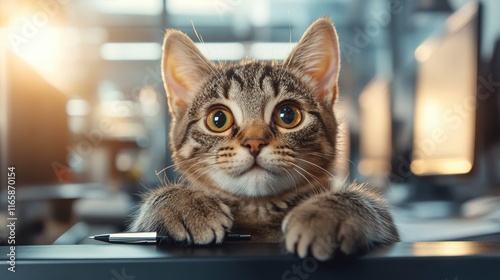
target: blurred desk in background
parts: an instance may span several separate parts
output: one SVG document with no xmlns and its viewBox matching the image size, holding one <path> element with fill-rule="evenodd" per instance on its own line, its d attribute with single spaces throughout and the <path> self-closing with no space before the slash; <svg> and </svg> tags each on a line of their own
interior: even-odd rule
<svg viewBox="0 0 500 280">
<path fill-rule="evenodd" d="M 396 207 L 390 210 L 401 236 L 401 240 L 405 242 L 450 241 L 493 241 L 500 242 L 500 200 L 496 197 L 486 197 L 459 205 L 458 211 L 450 210 L 447 208 L 453 208 L 450 203 L 445 203 L 444 201 L 424 202 L 417 202 L 412 204 L 405 208 Z M 486 204 L 486 198 L 491 202 Z M 481 206 L 480 210 L 477 206 Z"/>
<path fill-rule="evenodd" d="M 285 253 L 281 244 L 245 244 L 227 243 L 219 246 L 199 247 L 157 247 L 153 245 L 118 245 L 114 244 L 78 245 L 20 246 L 16 248 L 16 272 L 12 273 L 7 270 L 9 264 L 6 260 L 9 248 L 5 246 L 0 247 L 0 279 L 38 279 L 41 275 L 45 279 L 116 279 L 219 279 L 388 279 L 445 279 L 452 280 L 483 279 L 499 279 L 500 243 L 486 242 L 422 242 L 420 243 L 398 243 L 391 247 L 378 249 L 357 260 L 346 264 L 335 261 L 319 262 L 311 258 L 301 259 L 293 255 Z"/>
<path fill-rule="evenodd" d="M 102 230 L 115 232 L 124 230 L 124 225 L 130 214 L 133 204 L 130 195 L 122 191 L 111 190 L 108 186 L 98 183 L 66 183 L 64 184 L 38 185 L 27 185 L 20 187 L 16 190 L 16 197 L 17 219 L 22 222 L 16 230 L 16 244 L 21 245 L 48 244 L 76 244 L 86 239 L 89 235 L 98 233 Z M 1 212 L 8 209 L 6 207 L 0 210 L 0 245 L 7 245 L 6 241 L 8 236 L 6 212 Z M 7 201 L 7 191 L 0 194 L 1 201 Z"/>
</svg>

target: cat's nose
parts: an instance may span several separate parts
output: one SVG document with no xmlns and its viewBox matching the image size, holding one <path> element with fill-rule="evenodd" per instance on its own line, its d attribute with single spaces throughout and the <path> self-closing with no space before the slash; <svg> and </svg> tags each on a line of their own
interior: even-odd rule
<svg viewBox="0 0 500 280">
<path fill-rule="evenodd" d="M 255 157 L 259 154 L 261 149 L 268 144 L 266 140 L 262 138 L 247 138 L 241 145 L 248 148 L 251 155 Z"/>
</svg>

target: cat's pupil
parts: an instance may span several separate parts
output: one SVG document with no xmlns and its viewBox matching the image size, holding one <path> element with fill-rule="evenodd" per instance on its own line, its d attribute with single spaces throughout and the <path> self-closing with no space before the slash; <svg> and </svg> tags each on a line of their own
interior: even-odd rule
<svg viewBox="0 0 500 280">
<path fill-rule="evenodd" d="M 279 118 L 286 124 L 290 124 L 294 122 L 296 118 L 296 114 L 295 111 L 288 107 L 284 107 L 280 112 L 279 114 Z"/>
<path fill-rule="evenodd" d="M 219 110 L 213 116 L 213 124 L 218 128 L 223 128 L 227 121 L 227 117 L 225 113 L 223 111 Z"/>
</svg>

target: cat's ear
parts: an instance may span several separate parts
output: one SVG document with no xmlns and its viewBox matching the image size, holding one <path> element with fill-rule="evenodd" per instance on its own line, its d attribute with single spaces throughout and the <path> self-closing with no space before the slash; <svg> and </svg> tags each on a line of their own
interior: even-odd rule
<svg viewBox="0 0 500 280">
<path fill-rule="evenodd" d="M 337 95 L 337 86 L 340 67 L 340 53 L 338 39 L 336 31 L 331 21 L 328 18 L 324 17 L 315 21 L 305 32 L 290 54 L 283 63 L 286 68 L 298 70 L 300 74 L 308 75 L 312 80 L 316 89 L 318 100 L 329 102 L 326 104 L 333 104 Z"/>
<path fill-rule="evenodd" d="M 165 88 L 167 93 L 169 108 L 175 118 L 183 115 L 194 97 L 194 90 L 200 82 L 210 76 L 214 71 L 213 64 L 204 57 L 189 37 L 180 31 L 174 30 L 168 30 L 165 37 L 163 47 L 162 70 L 162 75 Z"/>
</svg>

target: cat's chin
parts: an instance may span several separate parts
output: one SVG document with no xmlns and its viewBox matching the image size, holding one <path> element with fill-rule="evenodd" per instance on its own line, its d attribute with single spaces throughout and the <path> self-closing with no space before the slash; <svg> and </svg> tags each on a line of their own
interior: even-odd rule
<svg viewBox="0 0 500 280">
<path fill-rule="evenodd" d="M 213 181 L 222 189 L 228 192 L 239 196 L 256 197 L 270 196 L 279 194 L 294 187 L 296 182 L 296 178 L 270 172 L 258 166 L 254 166 L 238 176 L 234 176 L 221 172 L 217 172 L 211 175 Z"/>
</svg>

